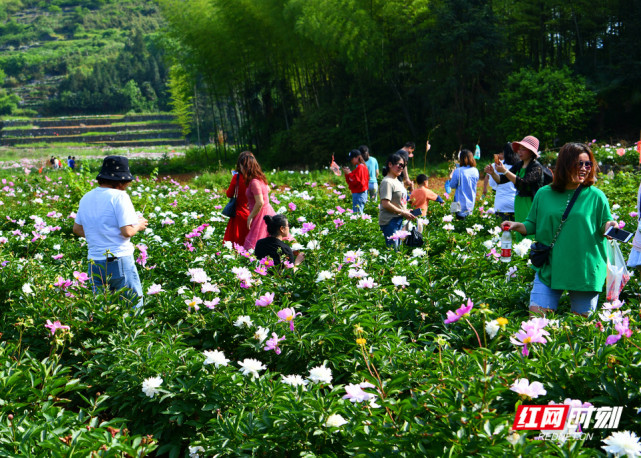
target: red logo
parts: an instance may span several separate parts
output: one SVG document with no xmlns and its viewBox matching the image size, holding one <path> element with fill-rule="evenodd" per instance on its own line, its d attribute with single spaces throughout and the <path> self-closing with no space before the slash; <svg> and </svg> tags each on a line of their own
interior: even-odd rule
<svg viewBox="0 0 641 458">
<path fill-rule="evenodd" d="M 518 407 L 513 426 L 513 430 L 563 430 L 568 414 L 570 405 L 522 405 Z"/>
</svg>

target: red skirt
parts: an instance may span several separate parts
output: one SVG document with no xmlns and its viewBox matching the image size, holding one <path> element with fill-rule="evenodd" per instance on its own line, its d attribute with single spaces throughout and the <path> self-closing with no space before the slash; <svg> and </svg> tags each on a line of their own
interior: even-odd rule
<svg viewBox="0 0 641 458">
<path fill-rule="evenodd" d="M 231 241 L 232 243 L 236 243 L 243 246 L 249 230 L 247 227 L 247 220 L 250 212 L 241 211 L 237 211 L 236 216 L 229 219 L 224 236 L 223 241 Z"/>
</svg>

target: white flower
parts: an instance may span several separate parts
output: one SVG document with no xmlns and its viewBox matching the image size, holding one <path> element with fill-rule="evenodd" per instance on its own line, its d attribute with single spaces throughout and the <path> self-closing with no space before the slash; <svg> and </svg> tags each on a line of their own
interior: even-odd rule
<svg viewBox="0 0 641 458">
<path fill-rule="evenodd" d="M 322 270 L 318 275 L 316 282 L 320 282 L 331 278 L 335 275 L 329 271 L 325 270 Z"/>
<path fill-rule="evenodd" d="M 22 287 L 22 292 L 25 294 L 29 295 L 33 295 L 34 293 L 32 287 L 29 283 L 25 283 Z"/>
<path fill-rule="evenodd" d="M 525 378 L 517 379 L 509 389 L 519 394 L 532 399 L 536 398 L 541 395 L 545 395 L 548 393 L 544 388 L 542 383 L 536 381 L 529 384 L 529 380 Z"/>
<path fill-rule="evenodd" d="M 492 339 L 495 337 L 498 332 L 500 328 L 499 324 L 498 324 L 497 320 L 494 320 L 487 322 L 485 326 L 485 329 L 489 337 Z"/>
<path fill-rule="evenodd" d="M 379 256 L 380 253 L 379 250 L 373 248 L 369 250 L 369 251 L 373 258 Z"/>
<path fill-rule="evenodd" d="M 479 224 L 475 224 L 471 227 L 476 231 L 479 231 L 483 229 L 483 226 Z"/>
<path fill-rule="evenodd" d="M 53 249 L 58 251 L 59 250 L 61 249 L 61 245 L 59 244 L 57 244 L 53 246 Z"/>
<path fill-rule="evenodd" d="M 310 382 L 306 380 L 300 375 L 289 375 L 287 376 L 282 376 L 282 383 L 292 386 L 296 387 L 297 386 L 304 386 L 306 385 Z"/>
<path fill-rule="evenodd" d="M 261 344 L 269 335 L 269 330 L 270 329 L 259 326 L 258 330 L 255 332 L 254 336 Z"/>
<path fill-rule="evenodd" d="M 376 287 L 378 284 L 374 282 L 371 278 L 364 278 L 359 281 L 356 288 L 363 289 L 363 288 L 367 289 Z"/>
<path fill-rule="evenodd" d="M 472 228 L 466 228 L 466 232 L 470 235 L 474 235 L 476 234 L 476 230 L 475 232 Z"/>
<path fill-rule="evenodd" d="M 494 236 L 498 236 L 502 231 L 503 230 L 499 227 L 497 226 L 493 228 L 488 230 L 488 234 L 489 233 Z"/>
<path fill-rule="evenodd" d="M 453 219 L 453 215 L 444 215 L 442 219 L 443 222 L 451 222 Z"/>
<path fill-rule="evenodd" d="M 366 272 L 362 269 L 358 269 L 358 270 L 350 268 L 348 272 L 348 277 L 351 278 L 363 278 L 367 276 L 367 272 Z"/>
<path fill-rule="evenodd" d="M 513 252 L 519 256 L 522 257 L 528 254 L 532 243 L 532 240 L 528 239 L 523 239 L 521 242 L 513 246 Z"/>
<path fill-rule="evenodd" d="M 160 292 L 165 291 L 161 288 L 163 287 L 159 284 L 152 284 L 149 288 L 147 294 L 150 295 L 158 294 Z"/>
<path fill-rule="evenodd" d="M 204 283 L 210 280 L 208 276 L 202 268 L 192 268 L 187 270 L 191 278 L 190 280 L 191 282 L 200 283 Z"/>
<path fill-rule="evenodd" d="M 144 394 L 151 398 L 152 398 L 159 392 L 158 387 L 163 383 L 163 379 L 160 377 L 151 377 L 144 380 L 142 384 L 142 390 Z"/>
<path fill-rule="evenodd" d="M 291 247 L 292 250 L 297 251 L 304 250 L 305 248 L 304 246 L 298 243 L 293 243 Z"/>
<path fill-rule="evenodd" d="M 405 287 L 410 285 L 407 281 L 405 276 L 393 276 L 391 280 L 394 285 L 396 286 Z"/>
<path fill-rule="evenodd" d="M 309 380 L 315 383 L 325 383 L 330 384 L 332 380 L 332 371 L 328 368 L 324 366 L 318 366 L 311 369 L 308 379 Z"/>
<path fill-rule="evenodd" d="M 203 365 L 207 365 L 214 364 L 217 368 L 221 366 L 227 366 L 230 359 L 227 359 L 222 351 L 215 350 L 211 351 L 207 350 L 202 353 L 205 355 L 206 359 L 203 363 Z"/>
<path fill-rule="evenodd" d="M 182 295 L 187 291 L 187 287 L 186 286 L 182 286 L 178 288 L 177 293 L 177 294 Z"/>
<path fill-rule="evenodd" d="M 424 249 L 420 248 L 414 248 L 412 251 L 412 256 L 415 257 L 421 257 L 426 255 L 426 251 Z"/>
<path fill-rule="evenodd" d="M 253 326 L 253 322 L 249 316 L 244 316 L 244 315 L 238 317 L 234 324 L 234 326 L 239 327 L 249 327 Z"/>
<path fill-rule="evenodd" d="M 251 374 L 253 379 L 259 376 L 258 372 L 267 369 L 260 361 L 250 358 L 246 358 L 243 362 L 237 362 L 241 367 L 241 371 L 243 375 L 247 375 Z"/>
<path fill-rule="evenodd" d="M 327 427 L 340 427 L 348 422 L 339 414 L 331 414 L 327 419 L 325 425 Z"/>
<path fill-rule="evenodd" d="M 320 244 L 318 241 L 314 240 L 311 241 L 307 243 L 307 249 L 312 250 L 316 250 L 320 248 Z"/>
<path fill-rule="evenodd" d="M 450 231 L 455 229 L 453 225 L 451 224 L 445 224 L 443 227 L 443 229 Z"/>
<path fill-rule="evenodd" d="M 455 294 L 463 298 L 464 299 L 468 298 L 467 297 L 465 293 L 462 291 L 457 289 L 453 291 L 454 293 Z"/>
<path fill-rule="evenodd" d="M 189 457 L 192 458 L 198 458 L 200 457 L 199 452 L 205 452 L 205 449 L 201 446 L 189 446 Z"/>
<path fill-rule="evenodd" d="M 628 431 L 624 431 L 620 432 L 614 432 L 602 441 L 607 445 L 602 447 L 606 452 L 614 454 L 616 456 L 625 455 L 629 457 L 634 457 L 641 456 L 641 446 L 639 443 L 639 438 L 635 433 Z"/>
<path fill-rule="evenodd" d="M 619 204 L 613 204 L 612 206 L 612 210 L 615 211 L 619 209 L 620 208 L 621 208 Z"/>
</svg>

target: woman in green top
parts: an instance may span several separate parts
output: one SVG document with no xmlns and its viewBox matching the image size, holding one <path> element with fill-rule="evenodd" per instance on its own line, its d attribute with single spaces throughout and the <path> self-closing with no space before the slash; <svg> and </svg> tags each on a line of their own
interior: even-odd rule
<svg viewBox="0 0 641 458">
<path fill-rule="evenodd" d="M 530 298 L 530 313 L 544 315 L 549 310 L 556 310 L 561 295 L 564 290 L 569 292 L 573 312 L 585 316 L 596 309 L 599 293 L 602 289 L 606 276 L 606 241 L 604 233 L 609 227 L 617 225 L 610 213 L 609 204 L 603 192 L 593 186 L 595 179 L 594 155 L 587 145 L 579 143 L 568 143 L 561 148 L 556 165 L 553 183 L 540 189 L 534 198 L 532 207 L 525 222 L 507 222 L 511 230 L 516 231 L 524 235 L 535 234 L 537 241 L 547 245 L 551 244 L 561 222 L 561 218 L 575 190 L 581 186 L 577 199 L 558 235 L 547 262 L 537 270 Z"/>
</svg>

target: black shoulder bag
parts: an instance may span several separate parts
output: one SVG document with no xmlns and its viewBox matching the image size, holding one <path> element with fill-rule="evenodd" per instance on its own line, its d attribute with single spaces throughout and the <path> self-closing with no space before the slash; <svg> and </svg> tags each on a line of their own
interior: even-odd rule
<svg viewBox="0 0 641 458">
<path fill-rule="evenodd" d="M 234 196 L 231 198 L 222 211 L 223 215 L 230 218 L 235 216 L 236 214 L 236 206 L 238 190 L 239 182 L 239 178 L 237 175 L 237 181 L 235 189 Z"/>
<path fill-rule="evenodd" d="M 569 201 L 561 220 L 560 224 L 550 245 L 546 245 L 540 242 L 535 242 L 531 244 L 529 258 L 532 264 L 536 267 L 541 267 L 547 263 L 552 249 L 568 216 L 571 209 L 577 199 L 580 192 L 583 188 L 583 186 L 579 185 Z"/>
</svg>

